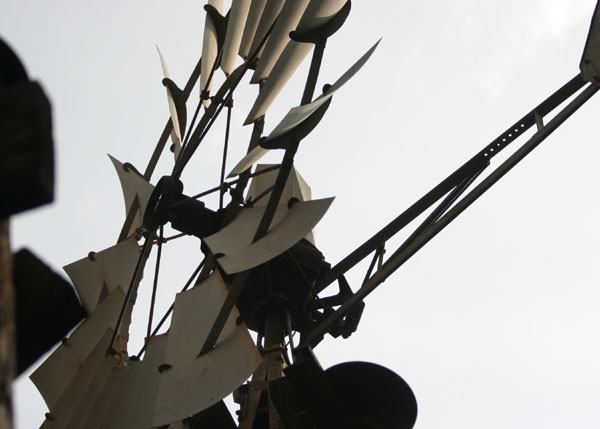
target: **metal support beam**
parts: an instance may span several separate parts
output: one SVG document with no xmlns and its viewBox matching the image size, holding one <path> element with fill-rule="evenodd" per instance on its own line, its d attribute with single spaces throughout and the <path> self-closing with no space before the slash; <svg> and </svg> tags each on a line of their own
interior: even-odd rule
<svg viewBox="0 0 600 429">
<path fill-rule="evenodd" d="M 579 74 L 577 75 L 558 90 L 506 130 L 463 165 L 373 236 L 334 266 L 316 288 L 317 294 L 362 260 L 397 233 L 467 178 L 471 177 L 486 166 L 492 158 L 505 148 L 514 140 L 537 123 L 539 127 L 539 118 L 548 114 L 583 87 L 586 83 Z"/>
<path fill-rule="evenodd" d="M 503 163 L 462 199 L 458 202 L 441 218 L 427 229 L 402 251 L 393 255 L 362 287 L 333 313 L 329 316 L 304 337 L 302 343 L 299 347 L 315 346 L 331 328 L 355 306 L 359 303 L 384 281 L 413 255 L 459 215 L 542 142 L 574 113 L 600 89 L 598 86 L 591 84 L 572 101 L 540 130 Z"/>
</svg>

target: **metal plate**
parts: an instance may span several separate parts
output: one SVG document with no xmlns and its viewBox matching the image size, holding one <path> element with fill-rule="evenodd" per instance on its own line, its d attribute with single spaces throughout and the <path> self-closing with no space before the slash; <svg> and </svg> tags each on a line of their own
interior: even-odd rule
<svg viewBox="0 0 600 429">
<path fill-rule="evenodd" d="M 229 178 L 236 176 L 242 173 L 251 167 L 255 163 L 262 158 L 265 154 L 269 152 L 269 149 L 267 149 L 257 146 L 250 151 L 247 155 L 242 158 L 229 174 L 228 177 Z"/>
<path fill-rule="evenodd" d="M 265 207 L 246 208 L 226 227 L 217 233 L 205 238 L 206 243 L 214 254 L 224 254 L 216 260 L 219 264 L 228 274 L 232 274 L 247 270 L 262 264 L 286 251 L 308 234 L 319 221 L 328 209 L 334 198 L 328 198 L 312 201 L 298 202 L 288 209 L 287 205 L 280 205 L 276 211 L 268 233 L 261 239 L 253 243 L 254 235 L 265 211 Z"/>
<path fill-rule="evenodd" d="M 125 203 L 126 216 L 137 197 L 139 206 L 129 231 L 127 235 L 131 235 L 136 229 L 142 225 L 143 216 L 147 203 L 154 188 L 151 184 L 142 177 L 131 170 L 125 170 L 123 164 L 115 158 L 109 155 L 109 157 L 117 171 L 123 192 Z"/>
<path fill-rule="evenodd" d="M 80 367 L 88 358 L 102 337 L 108 327 L 113 329 L 126 294 L 118 287 L 101 303 L 95 311 L 76 328 L 66 342 L 62 344 L 29 376 L 38 389 L 50 409 L 54 408 L 57 402 L 69 384 L 76 376 Z"/>
<path fill-rule="evenodd" d="M 266 0 L 252 0 L 243 33 L 241 43 L 240 41 L 239 55 L 246 59 L 249 55 L 252 42 L 263 13 L 266 4 Z"/>
<path fill-rule="evenodd" d="M 300 201 L 308 201 L 312 199 L 312 193 L 310 187 L 296 169 L 293 166 L 283 191 L 280 201 L 287 202 L 294 198 Z M 275 183 L 278 172 L 275 170 L 270 172 L 253 177 L 248 191 L 246 196 L 246 200 L 250 199 L 253 200 Z M 254 207 L 264 207 L 268 204 L 268 200 L 271 193 L 270 191 L 259 200 L 253 203 Z M 269 167 L 273 167 L 275 164 L 259 164 L 256 168 L 257 172 Z M 315 245 L 314 231 L 310 231 L 305 238 Z"/>
<path fill-rule="evenodd" d="M 310 103 L 292 108 L 269 135 L 266 140 L 271 140 L 291 130 L 307 119 L 333 95 L 333 92 L 325 94 L 327 95 L 322 96 Z"/>
<path fill-rule="evenodd" d="M 311 189 L 304 179 L 294 166 L 293 166 L 283 191 L 280 201 L 287 203 L 291 198 L 296 198 L 300 201 L 308 201 L 312 199 Z M 253 200 L 275 183 L 278 172 L 277 169 L 269 172 L 253 177 L 245 198 Z M 270 192 L 258 201 L 254 203 L 254 207 L 262 207 L 267 205 Z M 256 168 L 256 172 L 273 167 L 277 164 L 258 164 Z"/>
<path fill-rule="evenodd" d="M 286 0 L 267 0 L 267 2 L 254 36 L 250 49 L 250 53 L 254 53 L 258 48 L 260 44 L 280 13 Z M 258 55 L 259 59 L 264 48 L 265 43 Z"/>
<path fill-rule="evenodd" d="M 266 112 L 291 77 L 313 47 L 313 44 L 303 43 L 299 43 L 290 41 L 286 46 L 274 66 L 261 90 L 244 123 L 245 125 L 253 122 Z"/>
<path fill-rule="evenodd" d="M 65 271 L 73 283 L 84 306 L 89 313 L 95 310 L 101 299 L 101 295 L 104 287 L 107 294 L 119 287 L 125 294 L 131 280 L 140 252 L 138 244 L 134 238 L 129 238 L 114 246 L 93 254 L 93 261 L 89 256 L 63 267 Z"/>
<path fill-rule="evenodd" d="M 46 419 L 40 429 L 65 428 L 90 387 L 106 358 L 106 351 L 109 345 L 113 332 L 110 328 L 105 330 L 103 334 L 88 357 L 81 365 L 77 372 L 76 376 L 72 378 L 50 411 L 51 417 Z M 110 357 L 108 358 L 114 361 L 114 358 Z"/>
<path fill-rule="evenodd" d="M 93 411 L 88 418 L 86 429 L 100 429 L 109 428 L 114 429 L 151 428 L 155 409 L 160 377 L 158 367 L 164 360 L 168 339 L 167 334 L 163 335 L 150 337 L 146 352 L 142 361 L 130 361 L 126 367 L 121 369 L 115 369 L 115 377 L 107 383 L 108 389 L 100 396 Z"/>
<path fill-rule="evenodd" d="M 251 123 L 266 112 L 277 96 L 310 51 L 314 45 L 307 43 L 299 43 L 290 40 L 285 47 L 274 65 L 272 70 L 268 75 L 265 84 L 260 91 L 259 95 L 245 121 L 245 125 Z M 346 2 L 346 0 L 313 0 L 307 7 L 298 24 L 297 31 L 308 31 L 326 22 L 338 12 Z"/>
<path fill-rule="evenodd" d="M 210 92 L 212 81 L 208 82 L 209 77 L 218 53 L 218 44 L 216 28 L 209 14 L 206 14 L 202 50 L 202 58 L 200 80 L 200 89 L 202 92 L 205 88 Z M 208 0 L 207 4 L 212 5 L 219 13 L 223 14 L 224 4 L 223 0 Z M 203 104 L 206 108 L 210 103 L 209 99 L 203 100 Z"/>
<path fill-rule="evenodd" d="M 255 71 L 251 79 L 251 83 L 257 83 L 267 78 L 284 49 L 290 40 L 289 33 L 295 29 L 309 3 L 309 0 L 297 0 L 293 1 L 286 1 L 280 13 L 276 23 L 267 42 Z"/>
<path fill-rule="evenodd" d="M 233 0 L 230 12 L 223 49 L 221 64 L 221 68 L 227 76 L 233 71 L 242 37 L 251 2 L 250 0 Z"/>
<path fill-rule="evenodd" d="M 171 137 L 173 145 L 175 158 L 176 160 L 181 149 L 181 144 L 182 140 L 180 124 L 173 96 L 168 88 L 166 88 L 168 103 L 171 119 L 173 125 L 171 133 Z M 164 58 L 160 49 L 156 46 L 159 55 L 163 73 L 164 78 L 171 78 Z"/>
<path fill-rule="evenodd" d="M 332 95 L 350 80 L 364 65 L 370 58 L 377 47 L 381 40 L 380 38 L 370 49 L 366 52 L 341 76 L 332 85 L 328 90 L 326 94 L 323 94 L 316 99 L 315 102 L 324 98 L 326 98 Z"/>
<path fill-rule="evenodd" d="M 159 426 L 173 423 L 203 410 L 222 399 L 243 383 L 261 363 L 261 357 L 244 323 L 235 325 L 240 312 L 233 308 L 216 343 L 215 349 L 200 357 L 197 356 L 228 293 L 227 288 L 216 270 L 206 281 L 188 291 L 180 293 L 176 297 L 164 364 L 171 365 L 161 373 L 154 425 Z"/>
</svg>

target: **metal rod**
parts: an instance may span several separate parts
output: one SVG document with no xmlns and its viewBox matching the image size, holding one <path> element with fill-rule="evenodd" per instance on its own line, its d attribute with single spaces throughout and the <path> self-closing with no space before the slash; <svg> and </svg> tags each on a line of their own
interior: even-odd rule
<svg viewBox="0 0 600 429">
<path fill-rule="evenodd" d="M 191 137 L 185 152 L 181 152 L 173 171 L 174 176 L 179 177 L 192 156 L 201 142 L 205 134 L 203 131 L 212 116 L 214 115 L 217 108 L 215 104 L 219 104 L 219 100 L 222 100 L 228 91 L 232 95 L 237 86 L 248 69 L 264 45 L 274 27 L 275 23 L 273 23 L 250 58 L 248 59 L 228 76 L 226 80 L 213 98 L 214 101 L 208 107 Z"/>
<path fill-rule="evenodd" d="M 148 257 L 150 252 L 153 232 L 150 232 L 146 238 L 141 252 L 136 264 L 123 304 L 120 311 L 108 349 L 112 351 L 115 340 L 121 324 L 125 309 L 130 298 L 132 290 L 135 284 L 139 282 L 141 274 L 143 270 L 143 261 Z"/>
<path fill-rule="evenodd" d="M 152 155 L 148 163 L 143 176 L 145 180 L 150 181 L 151 178 L 173 128 L 173 126 L 170 116 L 162 132 Z M 130 207 L 119 236 L 118 243 L 127 238 L 127 234 L 135 218 L 135 214 L 139 207 L 139 202 L 135 200 L 131 207 Z M 188 99 L 190 94 L 200 75 L 202 58 L 200 58 L 189 78 L 184 88 L 182 97 L 184 102 Z"/>
<path fill-rule="evenodd" d="M 181 151 L 183 151 L 187 145 L 187 143 L 189 140 L 193 126 L 194 126 L 198 116 L 200 110 L 202 106 L 202 101 L 201 99 L 198 103 L 191 121 L 187 131 L 184 137 L 185 137 L 183 142 L 182 143 Z"/>
<path fill-rule="evenodd" d="M 375 251 L 373 255 L 373 257 L 368 268 L 362 283 L 363 285 L 371 276 L 372 272 L 379 257 L 381 253 L 383 248 L 382 247 L 378 247 Z"/>
<path fill-rule="evenodd" d="M 257 196 L 255 199 L 252 199 L 248 201 L 248 205 L 252 206 L 254 204 L 262 199 L 274 189 L 275 185 L 271 185 Z"/>
<path fill-rule="evenodd" d="M 247 177 L 250 178 L 258 176 L 267 173 L 271 171 L 277 170 L 281 167 L 279 164 L 264 169 L 248 175 Z M 198 199 L 204 196 L 208 195 L 221 189 L 221 186 L 217 186 L 208 190 L 187 198 L 192 199 Z M 237 184 L 243 179 L 239 178 L 238 179 L 225 183 L 225 186 L 229 187 L 235 184 Z M 182 202 L 180 202 L 173 205 L 176 206 Z"/>
<path fill-rule="evenodd" d="M 291 143 L 291 148 L 286 150 L 282 164 L 279 170 L 275 185 L 266 208 L 253 240 L 255 242 L 264 236 L 268 231 L 276 209 L 293 165 L 293 159 L 299 142 Z M 237 274 L 227 297 L 200 351 L 199 356 L 200 356 L 212 350 L 229 314 L 238 298 L 249 275 L 250 270 Z M 251 61 L 246 61 L 243 66 L 246 67 L 241 73 L 245 72 Z M 315 72 L 311 66 L 311 73 L 318 73 L 318 68 Z M 311 78 L 310 72 L 307 81 L 307 86 Z M 253 133 L 253 139 L 256 144 L 258 139 L 254 139 L 255 135 Z M 232 88 L 230 95 L 234 92 Z M 237 69 L 232 75 L 238 72 Z M 323 55 L 322 51 L 318 55 Z M 261 44 L 265 42 L 266 37 Z"/>
<path fill-rule="evenodd" d="M 153 153 L 144 173 L 144 178 L 149 182 L 166 143 L 170 135 L 173 125 L 170 118 L 169 118 L 165 126 Z M 183 101 L 186 102 L 200 75 L 202 58 L 200 58 L 183 90 Z"/>
<path fill-rule="evenodd" d="M 206 353 L 212 349 L 225 323 L 230 312 L 238 298 L 250 271 L 236 274 L 233 284 L 225 301 L 200 351 L 199 355 Z M 237 184 L 232 194 L 232 201 L 235 202 L 241 199 L 245 187 L 250 177 L 265 173 L 280 168 L 280 166 L 274 166 L 262 170 L 251 175 L 249 171 L 242 173 L 239 178 L 235 181 Z M 248 153 L 257 145 L 263 130 L 264 120 L 260 119 L 254 122 L 253 130 L 249 144 Z M 236 213 L 236 204 L 231 204 L 225 215 L 224 223 L 229 221 Z M 207 264 L 204 270 L 208 276 L 209 271 L 214 265 L 214 255 L 209 254 Z"/>
<path fill-rule="evenodd" d="M 334 266 L 316 288 L 317 293 L 321 291 L 343 274 L 371 253 L 380 245 L 386 241 L 411 222 L 424 211 L 454 188 L 464 179 L 471 176 L 484 167 L 496 155 L 515 139 L 536 124 L 535 112 L 541 115 L 545 115 L 549 113 L 574 94 L 586 84 L 582 77 L 578 74 L 501 134 L 478 153 L 392 221 L 369 239 Z"/>
<path fill-rule="evenodd" d="M 216 120 L 226 102 L 225 96 L 228 94 L 230 99 L 234 91 L 247 69 L 246 63 L 244 63 L 233 72 L 227 79 L 212 99 L 211 103 L 206 109 L 195 130 L 191 135 L 187 145 L 185 151 L 182 150 L 174 166 L 172 175 L 176 177 L 180 177 L 185 167 L 193 155 Z"/>
<path fill-rule="evenodd" d="M 432 212 L 425 220 L 400 246 L 388 259 L 391 259 L 403 251 L 442 216 L 451 206 L 468 188 L 487 167 L 487 165 L 470 177 L 464 179 L 455 189 L 451 191 L 438 207 L 435 208 Z"/>
<path fill-rule="evenodd" d="M 334 313 L 329 316 L 310 332 L 306 336 L 302 343 L 299 347 L 312 346 L 319 342 L 334 324 L 358 303 L 371 293 L 376 287 L 382 283 L 405 262 L 467 208 L 542 142 L 600 89 L 600 87 L 593 84 L 590 85 L 512 155 L 452 208 L 449 212 L 422 234 L 402 252 L 389 259 L 367 282 Z"/>
<path fill-rule="evenodd" d="M 153 331 L 148 337 L 146 341 L 141 349 L 135 357 L 140 358 L 147 346 L 148 338 L 157 334 L 160 329 L 173 310 L 174 307 L 174 303 L 172 303 L 159 322 Z M 185 292 L 189 287 L 192 283 L 194 279 L 197 276 L 204 265 L 205 259 L 200 262 L 200 263 L 196 268 L 180 292 Z"/>
<path fill-rule="evenodd" d="M 300 141 L 292 141 L 285 153 L 275 184 L 259 226 L 255 234 L 253 242 L 263 237 L 268 231 L 281 197 L 284 188 L 286 184 L 293 165 L 294 157 Z M 322 37 L 315 45 L 308 75 L 301 101 L 301 106 L 311 102 L 318 77 L 327 40 L 327 37 Z"/>
<path fill-rule="evenodd" d="M 262 217 L 254 237 L 253 242 L 255 242 L 265 236 L 268 231 L 276 210 L 293 165 L 293 161 L 298 143 L 292 143 L 292 148 L 286 150 L 274 187 L 272 191 L 264 213 Z"/>
<path fill-rule="evenodd" d="M 207 353 L 213 349 L 216 342 L 229 315 L 235 304 L 250 273 L 250 269 L 236 275 L 234 279 L 233 284 L 205 341 L 197 357 L 199 357 Z"/>
<path fill-rule="evenodd" d="M 219 206 L 221 210 L 223 207 L 223 197 L 225 192 L 223 187 L 225 180 L 225 173 L 227 157 L 229 138 L 230 132 L 231 118 L 231 114 L 232 106 L 228 104 L 227 109 L 227 116 L 224 145 L 222 161 L 220 180 L 220 202 Z"/>
<path fill-rule="evenodd" d="M 155 269 L 151 299 L 148 324 L 147 331 L 147 337 L 150 337 L 151 333 L 151 329 L 155 305 L 156 295 L 158 284 L 159 272 L 161 259 L 163 239 L 164 237 L 164 227 L 165 226 L 161 225 L 159 234 L 157 256 L 156 260 Z"/>
<path fill-rule="evenodd" d="M 310 103 L 312 99 L 318 78 L 321 65 L 327 40 L 327 37 L 322 37 L 315 45 L 308 75 L 301 101 L 301 106 Z"/>
</svg>

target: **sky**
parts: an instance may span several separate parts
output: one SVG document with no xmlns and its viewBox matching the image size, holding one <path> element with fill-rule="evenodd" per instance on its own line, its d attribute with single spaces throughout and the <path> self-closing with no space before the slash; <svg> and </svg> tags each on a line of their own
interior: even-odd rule
<svg viewBox="0 0 600 429">
<path fill-rule="evenodd" d="M 599 154 L 597 131 L 600 97 L 589 101 L 553 135 L 366 299 L 366 309 L 357 333 L 346 340 L 328 337 L 314 351 L 325 368 L 344 361 L 363 360 L 386 365 L 412 386 L 420 408 L 416 428 L 596 428 L 600 419 L 600 341 L 596 332 L 600 322 L 600 280 L 597 183 L 596 160 Z M 382 36 L 382 42 L 360 73 L 335 95 L 324 119 L 300 147 L 294 164 L 311 186 L 314 198 L 337 197 L 316 230 L 317 244 L 330 263 L 339 261 L 525 114 L 578 73 L 578 66 L 595 4 L 594 0 L 408 2 L 388 1 L 355 1 L 346 24 L 328 41 L 317 88 L 332 82 Z M 183 86 L 200 55 L 204 21 L 202 1 L 125 1 L 105 3 L 21 0 L 4 2 L 0 19 L 0 36 L 17 51 L 32 79 L 40 82 L 52 101 L 57 182 L 55 203 L 11 219 L 12 246 L 28 246 L 63 276 L 62 266 L 114 244 L 126 215 L 119 183 L 107 153 L 143 171 L 169 113 L 156 45 L 162 49 L 173 80 Z M 163 313 L 201 256 L 197 240 L 189 237 L 166 245 L 157 313 Z M 218 184 L 224 121 L 221 117 L 184 173 L 185 193 L 195 194 Z M 241 126 L 258 91 L 245 78 L 235 96 L 229 165 L 231 169 L 246 150 L 250 128 Z M 26 374 L 15 382 L 16 429 L 39 427 L 47 409 Z M 265 129 L 272 130 L 287 111 L 299 103 L 307 70 L 306 61 L 268 112 Z M 131 350 L 136 352 L 143 342 L 148 298 L 141 290 L 131 332 Z M 166 153 L 151 183 L 170 171 L 173 159 Z M 366 270 L 362 265 L 348 276 L 355 291 Z M 270 154 L 267 162 L 280 162 L 281 152 Z M 400 242 L 393 240 L 388 245 L 388 256 Z M 141 288 L 149 289 L 150 267 Z M 205 200 L 214 209 L 215 198 Z M 191 97 L 195 106 L 198 90 Z"/>
</svg>

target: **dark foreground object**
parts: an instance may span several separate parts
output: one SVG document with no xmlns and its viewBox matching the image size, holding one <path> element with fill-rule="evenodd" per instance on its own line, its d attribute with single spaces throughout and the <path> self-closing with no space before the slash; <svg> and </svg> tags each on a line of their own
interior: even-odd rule
<svg viewBox="0 0 600 429">
<path fill-rule="evenodd" d="M 22 372 L 59 341 L 87 315 L 81 305 L 75 292 L 71 285 L 47 266 L 28 250 L 23 249 L 13 255 L 13 279 L 16 297 L 16 332 L 17 354 L 17 375 Z"/>
</svg>

